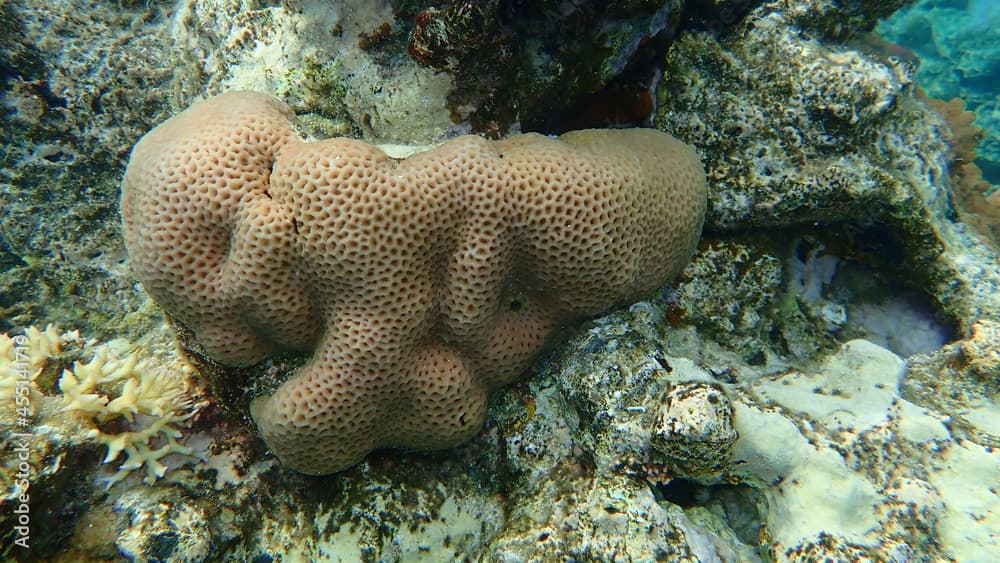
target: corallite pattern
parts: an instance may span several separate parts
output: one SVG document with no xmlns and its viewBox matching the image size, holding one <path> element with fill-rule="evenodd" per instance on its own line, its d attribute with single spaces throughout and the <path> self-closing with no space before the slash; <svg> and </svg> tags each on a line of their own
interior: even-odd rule
<svg viewBox="0 0 1000 563">
<path fill-rule="evenodd" d="M 272 394 L 253 401 L 252 414 L 265 441 L 284 463 L 304 473 L 323 474 L 346 469 L 378 447 L 447 448 L 470 438 L 484 423 L 487 392 L 522 372 L 555 328 L 637 298 L 677 276 L 695 250 L 706 207 L 706 182 L 700 160 L 692 148 L 656 130 L 584 130 L 553 138 L 530 134 L 495 142 L 468 135 L 399 162 L 364 142 L 340 138 L 307 143 L 296 133 L 292 111 L 278 101 L 262 94 L 233 92 L 200 102 L 151 131 L 135 146 L 123 184 L 122 215 L 132 267 L 156 302 L 192 331 L 214 360 L 230 365 L 248 365 L 284 349 L 313 353 L 310 361 Z"/>
</svg>

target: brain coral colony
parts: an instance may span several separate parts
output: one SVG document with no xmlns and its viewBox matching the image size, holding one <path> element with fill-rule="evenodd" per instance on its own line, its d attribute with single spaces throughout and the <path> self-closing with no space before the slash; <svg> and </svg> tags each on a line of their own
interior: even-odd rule
<svg viewBox="0 0 1000 563">
<path fill-rule="evenodd" d="M 706 208 L 706 180 L 694 149 L 656 130 L 584 130 L 553 138 L 526 134 L 493 143 L 470 135 L 398 162 L 366 143 L 341 138 L 305 143 L 296 132 L 291 111 L 276 99 L 259 94 L 232 92 L 197 104 L 148 133 L 134 149 L 123 184 L 122 211 L 131 263 L 148 291 L 176 321 L 190 330 L 210 357 L 227 366 L 247 365 L 284 350 L 311 352 L 311 361 L 271 394 L 254 400 L 252 414 L 265 441 L 285 464 L 310 475 L 344 470 L 378 447 L 447 448 L 470 438 L 484 423 L 487 392 L 523 371 L 555 327 L 639 298 L 677 275 L 689 261 L 699 237 Z"/>
</svg>

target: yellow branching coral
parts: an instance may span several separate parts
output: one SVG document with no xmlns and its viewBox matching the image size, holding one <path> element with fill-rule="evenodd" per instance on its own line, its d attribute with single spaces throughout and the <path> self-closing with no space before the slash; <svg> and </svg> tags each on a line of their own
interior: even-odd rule
<svg viewBox="0 0 1000 563">
<path fill-rule="evenodd" d="M 17 399 L 18 394 L 27 398 L 23 403 L 23 414 L 34 415 L 42 395 L 37 383 L 37 378 L 50 358 L 61 351 L 64 343 L 79 340 L 79 333 L 75 331 L 61 333 L 54 325 L 50 324 L 43 330 L 33 326 L 27 328 L 22 335 L 9 336 L 8 334 L 0 334 L 0 405 L 20 405 Z M 18 392 L 19 387 L 24 390 Z"/>
<path fill-rule="evenodd" d="M 168 468 L 159 460 L 173 453 L 190 455 L 193 450 L 177 441 L 182 435 L 176 425 L 185 421 L 196 412 L 186 385 L 187 375 L 174 370 L 154 367 L 149 360 L 141 359 L 139 351 L 134 351 L 121 358 L 113 357 L 107 348 L 100 348 L 88 363 L 75 362 L 72 368 L 64 371 L 58 385 L 64 396 L 65 404 L 61 411 L 73 411 L 94 426 L 86 434 L 108 448 L 103 463 L 114 462 L 124 452 L 126 457 L 115 474 L 108 480 L 108 487 L 125 478 L 132 470 L 146 468 L 145 482 L 150 483 L 162 477 Z M 118 418 L 126 419 L 130 429 L 115 433 L 103 431 L 107 423 Z"/>
<path fill-rule="evenodd" d="M 169 365 L 140 348 L 118 342 L 99 344 L 95 341 L 81 342 L 79 332 L 60 332 L 53 324 L 42 330 L 31 326 L 21 335 L 0 334 L 0 405 L 23 405 L 4 412 L 17 412 L 16 425 L 48 428 L 57 433 L 61 442 L 72 442 L 75 436 L 106 446 L 107 452 L 102 463 L 112 463 L 125 456 L 108 482 L 109 487 L 125 478 L 132 470 L 145 468 L 145 482 L 150 483 L 164 476 L 167 470 L 162 458 L 174 453 L 189 455 L 194 451 L 179 441 L 182 436 L 180 426 L 197 412 L 198 406 L 192 398 L 196 395 L 188 385 L 190 367 L 178 361 Z M 63 369 L 56 385 L 58 391 L 39 384 L 39 374 L 61 367 L 56 362 L 69 362 L 64 356 L 78 356 L 82 351 L 90 361 L 75 361 L 69 369 Z M 74 353 L 63 353 L 64 347 L 71 342 L 79 345 Z M 25 418 L 36 414 L 39 418 L 33 422 Z M 3 420 L 8 425 L 16 420 Z"/>
</svg>

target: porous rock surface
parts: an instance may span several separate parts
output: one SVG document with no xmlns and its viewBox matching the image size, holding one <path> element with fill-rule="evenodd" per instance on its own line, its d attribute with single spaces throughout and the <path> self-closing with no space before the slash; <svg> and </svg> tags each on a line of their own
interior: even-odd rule
<svg viewBox="0 0 1000 563">
<path fill-rule="evenodd" d="M 472 436 L 485 420 L 486 392 L 522 372 L 554 327 L 642 296 L 678 274 L 693 253 L 706 209 L 706 183 L 699 157 L 690 147 L 656 130 L 578 131 L 553 139 L 528 134 L 493 143 L 470 135 L 398 163 L 371 145 L 345 138 L 306 143 L 298 136 L 290 110 L 272 97 L 235 91 L 200 103 L 153 130 L 135 147 L 123 184 L 122 210 L 126 242 L 135 272 L 154 299 L 194 334 L 212 358 L 226 365 L 247 365 L 284 350 L 313 352 L 309 363 L 268 397 L 257 398 L 251 410 L 265 441 L 283 462 L 304 473 L 323 474 L 347 468 L 375 448 L 392 445 L 420 448 L 447 448 Z"/>
</svg>

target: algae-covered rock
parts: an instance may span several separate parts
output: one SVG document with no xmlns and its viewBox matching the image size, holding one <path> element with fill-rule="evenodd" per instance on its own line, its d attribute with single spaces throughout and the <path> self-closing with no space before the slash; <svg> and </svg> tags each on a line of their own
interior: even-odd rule
<svg viewBox="0 0 1000 563">
<path fill-rule="evenodd" d="M 124 256 L 115 202 L 122 161 L 137 138 L 169 113 L 165 102 L 171 79 L 170 56 L 163 40 L 165 30 L 150 25 L 156 13 L 153 8 L 131 8 L 97 2 L 82 11 L 75 2 L 9 2 L 2 4 L 2 23 L 0 109 L 5 126 L 0 131 L 0 196 L 4 209 L 0 225 L 0 332 L 53 321 L 75 325 L 84 319 L 103 335 L 126 333 L 134 338 L 152 327 L 148 312 L 140 312 L 143 300 L 123 263 Z"/>
<path fill-rule="evenodd" d="M 597 2 L 587 1 L 569 3 L 554 1 L 511 3 L 493 0 L 484 2 L 399 2 L 398 17 L 409 30 L 407 45 L 409 55 L 422 66 L 446 72 L 454 77 L 454 87 L 447 97 L 453 115 L 470 125 L 473 131 L 491 136 L 503 136 L 517 121 L 524 129 L 550 131 L 571 116 L 575 106 L 622 75 L 641 46 L 674 36 L 680 25 L 686 2 L 682 0 Z"/>
<path fill-rule="evenodd" d="M 766 503 L 757 509 L 762 522 L 761 543 L 778 560 L 798 552 L 821 558 L 851 552 L 878 558 L 916 552 L 909 547 L 942 541 L 939 554 L 957 554 L 998 549 L 988 536 L 995 532 L 1000 501 L 989 490 L 997 485 L 997 475 L 987 472 L 988 459 L 997 460 L 984 416 L 977 419 L 977 438 L 967 442 L 967 433 L 952 434 L 944 424 L 949 417 L 926 402 L 912 403 L 902 397 L 908 381 L 904 361 L 887 350 L 862 340 L 848 342 L 820 363 L 806 370 L 756 371 L 745 364 L 733 363 L 729 354 L 668 329 L 669 355 L 663 356 L 658 342 L 639 335 L 657 333 L 653 327 L 622 332 L 616 327 L 643 325 L 646 315 L 633 315 L 630 319 L 595 328 L 571 344 L 572 349 L 593 354 L 597 342 L 608 365 L 615 367 L 623 381 L 611 380 L 597 416 L 607 427 L 641 440 L 644 432 L 631 430 L 628 413 L 617 400 L 644 392 L 623 382 L 643 382 L 653 388 L 657 379 L 691 379 L 689 384 L 673 384 L 673 388 L 704 389 L 706 379 L 733 403 L 732 416 L 722 413 L 714 423 L 722 427 L 730 420 L 739 436 L 720 480 L 714 480 L 712 469 L 685 475 L 707 483 L 743 483 L 765 491 Z M 657 451 L 645 451 L 646 463 L 620 467 L 656 480 L 655 489 L 669 499 L 679 494 L 670 481 L 662 485 L 662 476 L 648 473 Z M 954 536 L 967 526 L 962 514 L 973 506 L 989 515 L 967 545 Z M 967 471 L 977 476 L 977 495 L 954 495 L 954 471 Z M 671 369 L 662 368 L 655 379 L 636 379 L 635 375 L 662 361 Z M 673 354 L 699 358 L 707 373 L 691 368 Z M 741 375 L 737 383 L 718 380 L 722 365 Z M 596 444 L 600 456 L 609 445 L 624 439 L 611 433 Z M 575 379 L 572 366 L 564 366 L 556 381 Z M 706 498 L 694 503 L 706 505 L 720 491 L 709 488 L 702 491 Z M 717 412 L 710 403 L 692 409 L 702 413 Z M 963 469 L 948 465 L 959 459 Z M 692 487 L 682 480 L 675 487 Z"/>
<path fill-rule="evenodd" d="M 659 409 L 650 446 L 668 457 L 681 472 L 687 474 L 707 474 L 724 467 L 727 463 L 738 434 L 734 426 L 733 408 L 728 398 L 720 388 L 705 383 L 683 383 L 670 386 L 660 401 Z"/>
<path fill-rule="evenodd" d="M 763 6 L 724 37 L 695 32 L 681 37 L 668 50 L 663 81 L 660 85 L 656 125 L 695 145 L 702 152 L 711 185 L 707 228 L 725 230 L 848 223 L 860 228 L 880 228 L 885 258 L 908 270 L 913 286 L 929 294 L 957 325 L 967 329 L 976 318 L 1000 316 L 1000 270 L 977 265 L 997 263 L 997 255 L 954 221 L 949 199 L 947 125 L 913 95 L 911 66 L 899 59 L 882 59 L 842 45 L 826 43 L 801 4 L 791 2 L 789 11 Z M 808 26 L 801 31 L 793 23 Z"/>
</svg>

